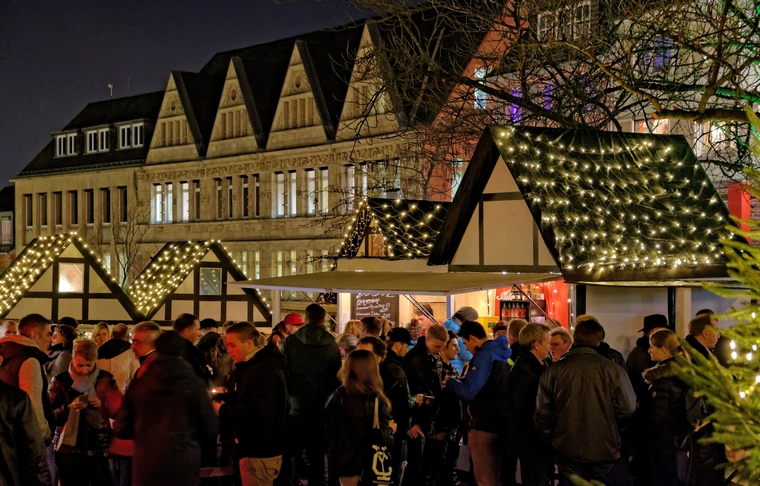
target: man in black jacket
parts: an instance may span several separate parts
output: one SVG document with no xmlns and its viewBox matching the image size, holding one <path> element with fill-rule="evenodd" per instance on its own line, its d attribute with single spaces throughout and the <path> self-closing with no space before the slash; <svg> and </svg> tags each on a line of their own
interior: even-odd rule
<svg viewBox="0 0 760 486">
<path fill-rule="evenodd" d="M 551 445 L 556 454 L 556 460 L 560 473 L 560 485 L 572 485 L 571 476 L 576 475 L 587 480 L 594 479 L 609 484 L 615 484 L 611 478 L 614 463 L 620 458 L 621 439 L 619 425 L 629 420 L 635 412 L 635 395 L 625 370 L 600 354 L 596 350 L 602 340 L 603 328 L 595 319 L 588 319 L 576 324 L 573 348 L 545 372 L 540 379 L 534 419 L 537 431 L 546 445 Z"/>
<path fill-rule="evenodd" d="M 205 356 L 196 346 L 200 339 L 200 322 L 193 314 L 182 314 L 173 322 L 173 329 L 182 336 L 186 340 L 184 353 L 183 357 L 189 362 L 197 376 L 204 380 L 207 384 L 210 378 L 210 373 L 205 362 Z"/>
<path fill-rule="evenodd" d="M 524 486 L 544 486 L 546 482 L 550 450 L 541 442 L 533 421 L 536 405 L 536 399 L 540 378 L 547 367 L 545 361 L 549 355 L 550 328 L 542 324 L 528 323 L 519 334 L 520 347 L 508 379 L 508 402 L 507 411 L 508 417 L 507 456 L 519 459 L 522 482 Z"/>
<path fill-rule="evenodd" d="M 18 389 L 0 382 L 0 485 L 46 486 L 50 485 L 50 479 L 43 437 L 39 430 L 30 399 L 26 393 Z M 0 357 L 0 366 L 3 358 Z"/>
<path fill-rule="evenodd" d="M 310 304 L 305 311 L 307 323 L 285 339 L 282 346 L 282 352 L 285 357 L 286 375 L 291 408 L 289 412 L 286 453 L 278 484 L 290 485 L 292 471 L 290 465 L 290 457 L 299 457 L 305 448 L 309 464 L 308 481 L 309 486 L 319 486 L 325 483 L 325 471 L 324 460 L 326 452 L 325 419 L 325 404 L 330 394 L 337 386 L 337 373 L 341 365 L 341 355 L 335 339 L 324 327 L 327 312 L 318 304 Z"/>
<path fill-rule="evenodd" d="M 441 360 L 439 354 L 444 348 L 448 340 L 447 330 L 442 326 L 437 324 L 433 324 L 428 327 L 425 336 L 420 338 L 414 348 L 407 353 L 402 362 L 402 368 L 407 378 L 411 395 L 422 394 L 425 398 L 424 404 L 412 410 L 412 425 L 407 442 L 408 461 L 403 480 L 402 486 L 416 486 L 424 483 L 423 478 L 427 476 L 430 466 L 430 460 L 423 461 L 423 454 L 426 441 L 434 435 L 433 422 L 438 410 L 437 400 L 441 395 L 443 375 Z"/>
<path fill-rule="evenodd" d="M 285 431 L 287 411 L 287 394 L 284 375 L 278 364 L 270 354 L 262 353 L 259 344 L 260 334 L 250 323 L 238 323 L 227 327 L 225 338 L 227 349 L 235 363 L 235 390 L 224 395 L 222 404 L 214 403 L 223 424 L 227 423 L 231 427 L 235 441 L 235 455 L 239 465 L 242 486 L 259 486 L 272 485 L 280 470 L 285 442 Z"/>
<path fill-rule="evenodd" d="M 663 328 L 668 329 L 668 324 L 666 316 L 658 314 L 644 316 L 643 327 L 639 332 L 643 332 L 642 337 L 638 338 L 635 346 L 628 355 L 627 366 L 628 375 L 639 402 L 647 391 L 648 387 L 642 376 L 643 372 L 654 365 L 648 352 L 649 348 L 649 337 L 653 330 L 659 328 Z"/>
</svg>

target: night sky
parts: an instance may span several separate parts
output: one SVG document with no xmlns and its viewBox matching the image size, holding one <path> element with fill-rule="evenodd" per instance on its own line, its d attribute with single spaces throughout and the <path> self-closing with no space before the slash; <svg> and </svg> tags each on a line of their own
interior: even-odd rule
<svg viewBox="0 0 760 486">
<path fill-rule="evenodd" d="M 106 99 L 110 96 L 109 83 L 114 84 L 113 98 L 165 89 L 171 70 L 197 72 L 215 53 L 256 44 L 348 22 L 366 16 L 343 0 L 302 0 L 295 2 L 284 0 L 90 0 L 0 0 L 0 187 L 4 186 L 49 142 L 52 132 L 62 129 L 87 103 Z"/>
</svg>

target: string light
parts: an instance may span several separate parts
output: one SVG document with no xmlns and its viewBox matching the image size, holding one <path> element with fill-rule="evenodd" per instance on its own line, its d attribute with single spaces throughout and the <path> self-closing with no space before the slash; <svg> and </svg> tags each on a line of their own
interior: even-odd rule
<svg viewBox="0 0 760 486">
<path fill-rule="evenodd" d="M 560 267 L 569 270 L 576 269 L 599 273 L 609 270 L 692 267 L 719 264 L 725 261 L 720 240 L 733 238 L 724 226 L 730 219 L 728 211 L 697 159 L 683 142 L 674 141 L 673 137 L 650 136 L 645 137 L 635 134 L 616 134 L 605 139 L 603 132 L 579 136 L 567 131 L 524 127 L 493 127 L 492 132 L 502 156 L 533 213 L 540 216 L 540 228 L 546 242 L 556 250 Z"/>
</svg>

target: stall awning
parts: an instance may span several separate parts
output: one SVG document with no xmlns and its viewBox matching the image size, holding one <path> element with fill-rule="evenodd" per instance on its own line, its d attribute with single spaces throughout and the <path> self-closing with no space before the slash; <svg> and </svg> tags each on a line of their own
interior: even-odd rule
<svg viewBox="0 0 760 486">
<path fill-rule="evenodd" d="M 510 286 L 514 284 L 549 281 L 561 279 L 561 275 L 545 273 L 451 273 L 411 272 L 374 272 L 333 271 L 321 273 L 304 274 L 228 283 L 229 286 L 248 288 L 313 292 L 357 293 L 375 292 L 389 294 L 401 294 L 445 296 Z"/>
</svg>

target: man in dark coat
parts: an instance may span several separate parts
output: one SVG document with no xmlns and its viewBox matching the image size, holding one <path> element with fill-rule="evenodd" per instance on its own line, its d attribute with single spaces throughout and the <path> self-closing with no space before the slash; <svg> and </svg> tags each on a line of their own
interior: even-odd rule
<svg viewBox="0 0 760 486">
<path fill-rule="evenodd" d="M 439 354 L 445 347 L 448 340 L 448 334 L 444 326 L 433 324 L 428 327 L 425 336 L 419 338 L 415 347 L 407 353 L 402 362 L 402 368 L 407 378 L 411 395 L 422 394 L 425 398 L 423 405 L 412 410 L 412 425 L 407 442 L 407 465 L 403 479 L 402 486 L 416 486 L 424 483 L 423 478 L 427 476 L 432 458 L 428 455 L 423 459 L 425 444 L 434 434 L 433 423 L 438 410 L 438 399 L 442 391 L 443 373 L 441 359 Z"/>
<path fill-rule="evenodd" d="M 548 366 L 545 362 L 549 355 L 550 328 L 542 324 L 529 323 L 520 331 L 519 338 L 521 346 L 508 378 L 507 411 L 507 456 L 519 459 L 523 486 L 542 486 L 546 484 L 550 452 L 548 448 L 543 444 L 533 421 L 536 405 L 536 399 L 540 378 Z M 515 481 L 513 477 L 506 480 Z"/>
<path fill-rule="evenodd" d="M 210 372 L 206 364 L 204 355 L 196 346 L 200 339 L 200 322 L 193 314 L 182 314 L 173 322 L 173 329 L 183 337 L 186 341 L 184 344 L 184 351 L 182 357 L 187 360 L 192 367 L 196 375 L 207 382 L 210 380 Z"/>
<path fill-rule="evenodd" d="M 185 347 L 184 339 L 174 332 L 166 332 L 156 339 L 156 355 L 150 359 L 150 369 L 133 381 L 126 394 L 121 408 L 117 414 L 114 430 L 118 438 L 135 440 L 133 460 L 133 484 L 157 486 L 171 486 L 180 484 L 197 485 L 200 480 L 201 454 L 201 443 L 215 441 L 217 433 L 217 420 L 208 394 L 206 382 L 197 377 L 190 366 L 181 356 Z"/>
<path fill-rule="evenodd" d="M 0 485 L 45 486 L 51 485 L 44 441 L 36 420 L 30 399 L 26 393 L 18 389 L 0 382 Z M 3 358 L 0 357 L 0 366 Z"/>
<path fill-rule="evenodd" d="M 649 348 L 649 336 L 654 329 L 659 328 L 668 328 L 668 324 L 666 316 L 659 314 L 648 315 L 644 317 L 643 328 L 638 332 L 643 332 L 643 336 L 637 339 L 636 345 L 628 355 L 627 366 L 628 375 L 637 397 L 638 402 L 647 392 L 648 386 L 642 377 L 642 373 L 654 365 L 648 352 Z"/>
<path fill-rule="evenodd" d="M 467 410 L 470 416 L 468 427 L 468 445 L 473 463 L 476 483 L 483 485 L 498 485 L 502 458 L 506 423 L 507 397 L 507 383 L 510 367 L 507 360 L 512 356 L 508 340 L 504 335 L 489 341 L 485 330 L 479 322 L 465 321 L 460 328 L 460 335 L 464 344 L 474 357 L 470 362 L 468 371 L 462 380 L 451 379 L 445 384 L 450 393 L 468 403 Z"/>
<path fill-rule="evenodd" d="M 222 424 L 229 425 L 235 440 L 235 457 L 238 463 L 243 486 L 270 485 L 280 472 L 285 442 L 285 433 L 287 410 L 287 394 L 284 373 L 270 353 L 264 353 L 259 345 L 260 335 L 253 325 L 244 322 L 235 324 L 227 328 L 225 338 L 227 348 L 235 363 L 235 389 L 223 395 L 223 402 L 214 402 L 214 407 L 218 411 Z"/>
<path fill-rule="evenodd" d="M 325 421 L 325 404 L 330 394 L 337 386 L 337 373 L 341 365 L 341 355 L 335 339 L 324 327 L 327 312 L 318 304 L 310 304 L 305 311 L 307 323 L 284 340 L 281 351 L 285 357 L 286 373 L 291 408 L 289 414 L 286 453 L 283 457 L 283 466 L 277 482 L 284 485 L 290 483 L 292 477 L 291 458 L 299 458 L 305 448 L 309 465 L 308 480 L 310 485 L 323 485 L 325 481 L 325 473 L 324 460 L 326 452 Z"/>
<path fill-rule="evenodd" d="M 560 485 L 572 485 L 571 476 L 577 475 L 587 480 L 595 479 L 608 484 L 614 484 L 611 475 L 614 463 L 620 459 L 621 439 L 619 427 L 633 416 L 635 409 L 635 395 L 625 370 L 595 351 L 602 340 L 603 328 L 595 319 L 588 319 L 576 324 L 574 336 L 575 342 L 574 347 L 544 373 L 540 379 L 534 418 L 536 429 L 545 444 L 551 445 L 556 454 L 556 460 L 560 473 Z"/>
</svg>

